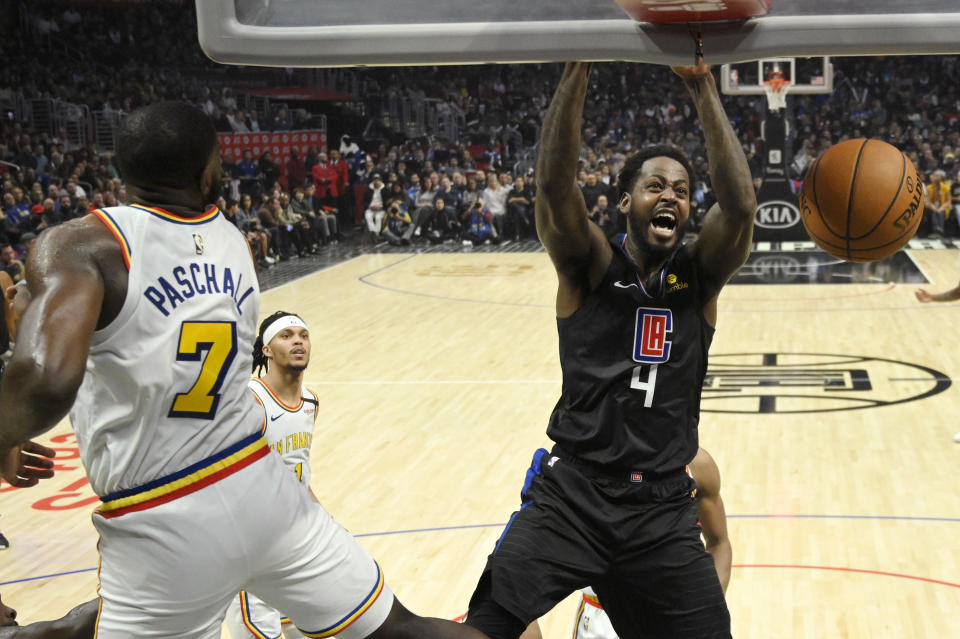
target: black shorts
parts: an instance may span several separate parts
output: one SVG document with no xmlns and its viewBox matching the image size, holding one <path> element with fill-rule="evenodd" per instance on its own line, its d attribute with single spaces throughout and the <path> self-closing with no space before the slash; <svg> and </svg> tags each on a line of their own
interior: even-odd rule
<svg viewBox="0 0 960 639">
<path fill-rule="evenodd" d="M 712 559 L 701 541 L 694 496 L 695 482 L 683 469 L 657 477 L 615 476 L 557 450 L 549 453 L 540 448 L 535 455 L 523 488 L 521 509 L 513 514 L 490 557 L 470 604 L 466 623 L 495 639 L 516 639 L 528 623 L 543 615 L 574 590 L 592 585 L 621 639 L 676 638 L 706 639 L 730 637 L 730 617 Z"/>
</svg>

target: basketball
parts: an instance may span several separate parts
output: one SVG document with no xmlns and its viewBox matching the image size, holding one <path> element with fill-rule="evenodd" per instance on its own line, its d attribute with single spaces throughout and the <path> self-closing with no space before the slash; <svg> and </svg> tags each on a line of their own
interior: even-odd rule
<svg viewBox="0 0 960 639">
<path fill-rule="evenodd" d="M 907 243 L 917 231 L 924 212 L 924 184 L 913 163 L 897 148 L 881 140 L 860 138 L 846 141 L 831 147 L 815 160 L 806 173 L 800 196 L 801 220 L 811 239 L 822 249 L 835 257 L 851 262 L 870 262 L 890 256 Z"/>
</svg>

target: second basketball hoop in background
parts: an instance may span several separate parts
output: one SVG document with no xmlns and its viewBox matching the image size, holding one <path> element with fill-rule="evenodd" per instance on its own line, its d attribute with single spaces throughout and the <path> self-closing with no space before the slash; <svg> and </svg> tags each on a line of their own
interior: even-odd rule
<svg viewBox="0 0 960 639">
<path fill-rule="evenodd" d="M 812 240 L 825 251 L 840 259 L 856 262 L 869 262 L 888 257 L 905 245 L 916 232 L 924 213 L 924 185 L 913 163 L 899 149 L 881 140 L 861 138 L 842 142 L 828 149 L 811 165 L 806 174 L 800 197 L 801 220 Z"/>
</svg>

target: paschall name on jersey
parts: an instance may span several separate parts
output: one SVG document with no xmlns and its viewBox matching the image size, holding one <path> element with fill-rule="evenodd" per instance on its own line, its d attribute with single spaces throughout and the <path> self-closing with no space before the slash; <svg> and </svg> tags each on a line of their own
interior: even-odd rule
<svg viewBox="0 0 960 639">
<path fill-rule="evenodd" d="M 272 447 L 279 454 L 289 453 L 290 451 L 305 448 L 310 448 L 312 441 L 312 434 L 306 432 L 287 434 L 284 438 L 276 442 Z"/>
<path fill-rule="evenodd" d="M 169 316 L 171 311 L 188 300 L 199 295 L 226 295 L 233 299 L 240 314 L 243 314 L 243 304 L 255 290 L 252 286 L 244 286 L 243 273 L 234 274 L 230 267 L 219 268 L 214 264 L 193 262 L 186 266 L 176 266 L 168 277 L 161 276 L 156 279 L 156 284 L 147 287 L 142 294 L 165 316 Z"/>
</svg>

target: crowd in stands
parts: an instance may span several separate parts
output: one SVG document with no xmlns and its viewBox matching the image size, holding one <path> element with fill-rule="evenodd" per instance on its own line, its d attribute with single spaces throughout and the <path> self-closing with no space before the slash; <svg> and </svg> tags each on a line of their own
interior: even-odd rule
<svg viewBox="0 0 960 639">
<path fill-rule="evenodd" d="M 371 68 L 354 70 L 369 90 L 362 98 L 371 117 L 366 129 L 277 163 L 268 152 L 227 165 L 220 206 L 244 232 L 262 265 L 307 254 L 350 235 L 365 241 L 491 243 L 535 237 L 533 215 L 535 147 L 542 118 L 559 76 L 560 64 L 447 67 Z M 124 112 L 160 99 L 184 100 L 202 107 L 224 132 L 297 129 L 303 112 L 283 109 L 267 114 L 241 112 L 239 98 L 246 75 L 287 86 L 303 79 L 294 70 L 227 67 L 210 62 L 199 49 L 192 1 L 162 0 L 130 6 L 85 7 L 82 11 L 49 0 L 18 4 L 13 19 L 0 24 L 0 105 L 38 98 L 60 99 L 99 110 Z M 829 96 L 791 96 L 791 176 L 798 184 L 813 159 L 833 144 L 849 138 L 876 137 L 893 143 L 908 155 L 927 180 L 927 235 L 960 235 L 960 162 L 960 67 L 957 56 L 834 59 L 836 90 Z M 671 144 L 685 151 L 695 166 L 694 227 L 712 202 L 703 140 L 692 104 L 681 82 L 664 66 L 612 63 L 595 65 L 585 108 L 580 182 L 591 217 L 612 234 L 624 230 L 624 221 L 616 208 L 616 174 L 630 153 L 647 144 Z M 40 130 L 4 111 L 0 120 L 0 267 L 18 277 L 31 240 L 45 229 L 100 207 L 126 202 L 126 192 L 109 155 L 93 146 L 72 148 L 63 130 Z M 426 101 L 462 115 L 465 124 L 456 141 L 428 134 L 408 140 L 378 117 L 381 105 L 393 96 Z M 743 144 L 755 177 L 762 174 L 764 100 L 753 96 L 725 97 L 726 110 Z"/>
</svg>

